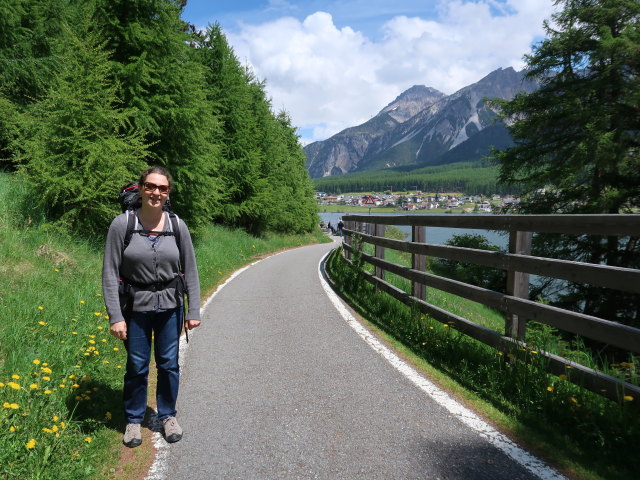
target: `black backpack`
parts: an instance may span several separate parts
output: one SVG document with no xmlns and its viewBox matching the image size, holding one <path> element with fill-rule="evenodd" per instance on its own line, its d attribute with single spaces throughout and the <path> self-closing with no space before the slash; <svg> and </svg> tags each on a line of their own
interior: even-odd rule
<svg viewBox="0 0 640 480">
<path fill-rule="evenodd" d="M 133 210 L 141 206 L 139 191 L 139 186 L 138 182 L 133 182 L 121 188 L 119 199 L 123 213 L 127 211 L 127 228 L 124 239 L 122 253 L 127 248 L 134 233 L 148 234 L 148 231 L 141 229 L 135 230 L 136 218 Z M 180 262 L 182 266 L 184 265 L 181 246 L 181 238 L 179 224 L 179 220 L 177 216 L 171 209 L 170 199 L 168 197 L 163 210 L 168 212 L 172 227 L 171 232 L 158 232 L 158 235 L 171 236 L 175 236 L 176 243 L 180 254 Z"/>
</svg>

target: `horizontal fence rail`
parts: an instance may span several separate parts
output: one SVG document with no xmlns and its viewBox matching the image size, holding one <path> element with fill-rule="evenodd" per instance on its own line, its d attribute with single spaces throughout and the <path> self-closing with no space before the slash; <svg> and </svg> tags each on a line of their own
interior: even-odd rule
<svg viewBox="0 0 640 480">
<path fill-rule="evenodd" d="M 495 349 L 519 353 L 525 361 L 534 354 L 547 357 L 549 371 L 615 401 L 620 401 L 628 394 L 640 400 L 640 387 L 553 354 L 533 349 L 524 343 L 526 321 L 532 320 L 637 354 L 640 353 L 640 330 L 620 323 L 528 300 L 529 274 L 594 285 L 632 293 L 640 293 L 640 270 L 530 256 L 532 233 L 557 233 L 579 235 L 640 236 L 640 215 L 409 215 L 385 216 L 345 215 L 344 257 L 349 260 L 354 251 L 352 239 L 356 234 L 362 242 L 375 246 L 375 255 L 357 252 L 363 261 L 375 267 L 375 274 L 363 271 L 364 278 L 380 290 L 444 323 L 453 323 L 459 331 Z M 426 256 L 476 264 L 507 271 L 507 294 L 453 280 L 426 272 Z M 438 227 L 509 231 L 509 253 L 424 243 L 426 226 Z M 435 288 L 485 305 L 505 313 L 505 335 L 448 312 L 425 301 L 425 287 Z M 412 242 L 384 238 L 386 225 L 412 226 Z M 384 259 L 385 248 L 412 254 L 412 267 L 395 264 Z M 412 295 L 383 280 L 386 271 L 412 281 Z"/>
</svg>

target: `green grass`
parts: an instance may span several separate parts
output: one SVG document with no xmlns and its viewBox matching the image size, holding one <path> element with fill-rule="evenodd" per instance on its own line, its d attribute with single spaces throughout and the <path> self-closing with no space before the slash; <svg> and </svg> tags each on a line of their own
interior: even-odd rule
<svg viewBox="0 0 640 480">
<path fill-rule="evenodd" d="M 79 479 L 112 477 L 118 466 L 122 427 L 121 387 L 126 356 L 122 343 L 108 334 L 109 323 L 101 296 L 102 238 L 80 239 L 49 231 L 41 225 L 35 212 L 25 219 L 21 213 L 30 193 L 10 175 L 0 174 L 0 185 L 0 278 L 0 479 Z M 320 232 L 307 235 L 253 237 L 243 232 L 212 225 L 195 241 L 203 298 L 234 270 L 267 253 L 326 239 Z"/>
<path fill-rule="evenodd" d="M 444 325 L 381 292 L 364 279 L 337 254 L 333 254 L 327 263 L 329 272 L 345 299 L 392 344 L 399 348 L 411 362 L 424 369 L 492 421 L 527 445 L 535 452 L 550 460 L 567 474 L 583 479 L 635 479 L 640 465 L 636 447 L 640 441 L 640 420 L 637 409 L 631 404 L 619 405 L 547 373 L 545 358 L 532 356 L 530 365 L 520 362 L 464 335 L 455 329 L 455 324 Z M 428 288 L 428 301 L 498 331 L 504 330 L 504 322 L 501 315 L 464 299 Z M 551 343 L 552 330 L 539 329 L 528 338 L 528 342 Z M 389 260 L 407 265 L 408 256 L 387 250 L 386 256 Z M 408 282 L 388 274 L 387 280 L 408 292 Z"/>
</svg>

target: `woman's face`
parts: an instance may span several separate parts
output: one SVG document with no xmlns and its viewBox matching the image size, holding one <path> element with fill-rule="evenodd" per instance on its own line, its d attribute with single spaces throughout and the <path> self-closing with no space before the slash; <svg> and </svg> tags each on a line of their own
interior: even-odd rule
<svg viewBox="0 0 640 480">
<path fill-rule="evenodd" d="M 159 208 L 160 209 L 164 206 L 170 192 L 169 183 L 167 177 L 161 174 L 151 173 L 146 178 L 144 183 L 140 187 L 140 193 L 143 207 Z"/>
</svg>

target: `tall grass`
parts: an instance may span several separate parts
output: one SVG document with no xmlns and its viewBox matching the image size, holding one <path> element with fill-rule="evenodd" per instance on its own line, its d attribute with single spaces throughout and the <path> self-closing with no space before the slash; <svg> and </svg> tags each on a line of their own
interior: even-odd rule
<svg viewBox="0 0 640 480">
<path fill-rule="evenodd" d="M 0 277 L 0 479 L 81 479 L 102 477 L 117 467 L 118 459 L 117 451 L 123 426 L 121 400 L 122 379 L 126 356 L 121 342 L 108 334 L 109 323 L 102 300 L 100 283 L 104 233 L 77 238 L 48 230 L 38 212 L 28 210 L 28 199 L 33 193 L 9 174 L 0 174 Z M 312 242 L 325 237 L 320 234 L 257 237 L 218 226 L 210 226 L 195 242 L 204 296 L 233 270 L 266 253 Z"/>
<path fill-rule="evenodd" d="M 428 363 L 511 419 L 507 422 L 513 433 L 522 436 L 568 472 L 582 478 L 599 479 L 636 479 L 640 465 L 640 458 L 636 452 L 640 439 L 640 419 L 637 408 L 630 405 L 618 405 L 562 379 L 547 373 L 545 358 L 533 354 L 528 363 L 518 361 L 458 332 L 453 323 L 443 324 L 379 291 L 362 277 L 358 269 L 364 267 L 354 255 L 355 268 L 346 263 L 339 253 L 334 253 L 327 262 L 328 270 L 337 287 L 345 297 L 364 317 L 391 337 L 406 346 L 415 357 Z M 501 315 L 488 309 L 478 309 L 477 304 L 431 288 L 427 294 L 429 302 L 465 317 L 476 314 L 479 323 L 499 331 L 504 325 Z M 547 345 L 553 344 L 553 332 L 549 329 L 537 328 L 527 341 Z M 388 274 L 387 280 L 408 291 L 408 281 Z M 407 258 L 392 258 L 393 262 L 406 264 Z M 405 255 L 387 250 L 387 258 L 393 255 Z"/>
</svg>

